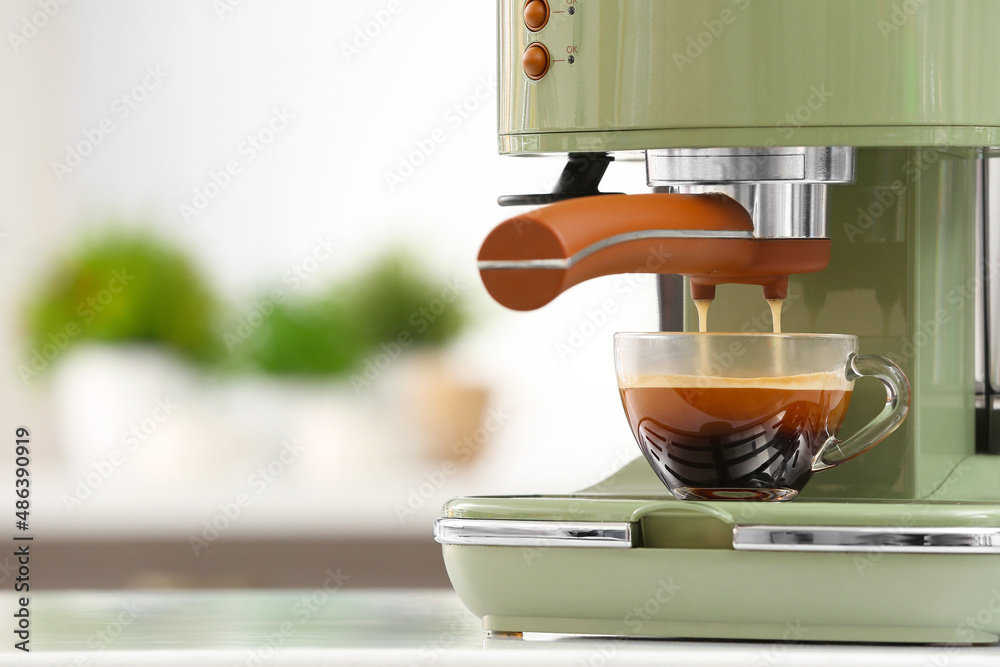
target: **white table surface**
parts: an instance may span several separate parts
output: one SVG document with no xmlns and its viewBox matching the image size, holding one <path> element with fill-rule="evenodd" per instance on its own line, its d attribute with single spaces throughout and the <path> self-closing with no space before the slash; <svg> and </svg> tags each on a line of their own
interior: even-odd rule
<svg viewBox="0 0 1000 667">
<path fill-rule="evenodd" d="M 746 666 L 751 667 L 861 665 L 937 667 L 1000 666 L 1000 646 L 984 647 L 787 644 L 728 642 L 554 638 L 544 636 L 515 639 L 486 639 L 478 619 L 469 613 L 451 591 L 296 591 L 102 592 L 37 593 L 31 597 L 31 655 L 13 650 L 12 632 L 4 630 L 0 664 L 77 666 L 112 665 L 234 665 L 279 667 L 297 665 L 399 665 L 409 667 L 464 665 L 488 665 L 601 667 L 608 665 Z M 15 598 L 5 593 L 3 609 L 9 627 Z"/>
</svg>

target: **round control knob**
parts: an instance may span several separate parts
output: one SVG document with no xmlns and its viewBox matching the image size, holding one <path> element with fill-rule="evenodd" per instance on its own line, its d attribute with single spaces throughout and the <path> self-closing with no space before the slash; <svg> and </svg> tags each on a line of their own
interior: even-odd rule
<svg viewBox="0 0 1000 667">
<path fill-rule="evenodd" d="M 528 0 L 524 6 L 523 13 L 524 21 L 529 30 L 536 32 L 542 29 L 547 23 L 550 17 L 550 7 L 547 0 Z"/>
<path fill-rule="evenodd" d="M 551 61 L 549 52 L 545 46 L 539 43 L 533 43 L 527 47 L 523 55 L 522 62 L 526 75 L 533 80 L 538 80 L 544 77 L 550 67 Z"/>
</svg>

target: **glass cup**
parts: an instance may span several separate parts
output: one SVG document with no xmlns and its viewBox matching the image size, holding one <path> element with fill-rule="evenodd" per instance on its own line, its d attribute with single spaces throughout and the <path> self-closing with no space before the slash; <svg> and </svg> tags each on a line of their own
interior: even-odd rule
<svg viewBox="0 0 1000 667">
<path fill-rule="evenodd" d="M 682 500 L 790 500 L 799 493 L 815 472 L 826 470 L 863 453 L 893 432 L 905 418 L 910 402 L 910 387 L 904 374 L 892 361 L 877 355 L 857 355 L 858 339 L 851 335 L 814 334 L 619 333 L 615 335 L 615 361 L 621 397 L 632 431 L 644 456 L 673 495 Z M 887 398 L 885 408 L 867 425 L 847 439 L 837 439 L 857 378 L 874 377 L 883 383 Z"/>
</svg>

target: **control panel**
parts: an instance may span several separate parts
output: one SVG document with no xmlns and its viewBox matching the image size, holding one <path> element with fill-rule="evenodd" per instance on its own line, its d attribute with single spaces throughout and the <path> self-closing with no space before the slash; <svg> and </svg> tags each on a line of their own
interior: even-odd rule
<svg viewBox="0 0 1000 667">
<path fill-rule="evenodd" d="M 544 30 L 550 23 L 576 14 L 578 0 L 522 0 L 521 15 L 524 25 L 529 32 L 529 42 L 522 55 L 522 64 L 525 76 L 532 81 L 539 81 L 547 75 L 554 64 L 561 63 L 573 64 L 576 60 L 576 45 L 565 46 L 565 54 L 560 50 L 552 50 L 546 42 L 547 33 L 553 32 Z M 562 3 L 557 5 L 558 9 L 553 9 L 553 3 Z"/>
</svg>

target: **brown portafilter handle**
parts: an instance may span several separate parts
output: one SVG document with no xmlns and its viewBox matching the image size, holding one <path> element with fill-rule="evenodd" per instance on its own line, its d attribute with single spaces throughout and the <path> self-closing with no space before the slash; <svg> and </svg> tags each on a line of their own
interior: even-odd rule
<svg viewBox="0 0 1000 667">
<path fill-rule="evenodd" d="M 488 235 L 479 253 L 480 271 L 486 289 L 498 303 L 514 310 L 525 311 L 541 308 L 570 287 L 595 277 L 622 273 L 655 273 L 684 275 L 690 279 L 694 298 L 714 298 L 716 285 L 730 283 L 763 285 L 765 298 L 785 298 L 789 275 L 823 270 L 831 260 L 829 239 L 749 239 L 754 227 L 750 216 L 740 203 L 723 194 L 660 194 L 610 195 L 578 198 L 549 205 L 505 221 Z M 721 233 L 722 237 L 694 238 L 674 234 L 679 231 Z M 738 238 L 725 238 L 725 233 Z"/>
</svg>

